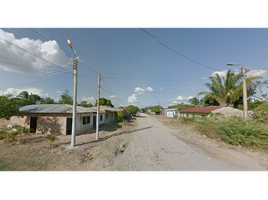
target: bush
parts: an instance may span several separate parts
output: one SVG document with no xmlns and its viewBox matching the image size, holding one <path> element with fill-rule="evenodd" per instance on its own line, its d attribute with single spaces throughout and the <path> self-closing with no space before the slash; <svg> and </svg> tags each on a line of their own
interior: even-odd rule
<svg viewBox="0 0 268 200">
<path fill-rule="evenodd" d="M 118 121 L 122 121 L 122 119 L 124 116 L 124 115 L 123 111 L 119 110 L 117 112 L 117 117 Z"/>
<path fill-rule="evenodd" d="M 195 117 L 182 117 L 180 118 L 182 122 L 183 123 L 187 124 L 188 123 L 195 122 Z"/>
<path fill-rule="evenodd" d="M 259 122 L 255 120 L 251 120 L 245 121 L 244 118 L 240 117 L 233 117 L 232 119 L 222 122 L 219 126 L 219 131 L 221 134 L 221 138 L 225 141 L 231 144 L 238 145 L 238 144 L 248 146 L 255 146 L 260 147 L 266 149 L 268 148 L 268 136 L 267 127 L 261 126 L 263 125 Z"/>
<path fill-rule="evenodd" d="M 256 119 L 260 120 L 260 121 L 268 124 L 268 101 L 263 102 L 260 106 L 259 106 L 254 109 L 254 112 L 253 117 Z"/>
</svg>

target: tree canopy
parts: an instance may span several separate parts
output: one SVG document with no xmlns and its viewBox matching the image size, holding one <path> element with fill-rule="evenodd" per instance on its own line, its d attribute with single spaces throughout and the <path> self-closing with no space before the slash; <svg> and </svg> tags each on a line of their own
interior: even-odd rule
<svg viewBox="0 0 268 200">
<path fill-rule="evenodd" d="M 104 98 L 100 98 L 100 102 L 99 105 L 102 106 L 114 107 L 114 106 L 111 102 L 111 100 Z M 94 106 L 97 106 L 97 101 L 99 100 L 96 100 L 96 102 Z"/>
<path fill-rule="evenodd" d="M 61 95 L 60 96 L 60 101 L 59 99 L 58 104 L 67 104 L 72 105 L 73 103 L 73 97 L 70 95 L 68 90 L 64 90 L 66 91 Z"/>
<path fill-rule="evenodd" d="M 216 100 L 220 106 L 229 106 L 233 107 L 235 102 L 239 100 L 243 93 L 243 87 L 241 79 L 242 79 L 242 74 L 240 73 L 236 74 L 228 70 L 225 77 L 221 78 L 218 73 L 217 75 L 216 73 L 216 77 L 212 77 L 208 78 L 210 79 L 212 83 L 205 83 L 205 85 L 209 88 L 211 92 L 201 92 L 197 94 L 199 95 L 205 95 Z M 248 86 L 249 88 L 252 84 L 253 80 L 260 78 L 261 77 L 251 77 L 246 79 L 247 88 Z"/>
<path fill-rule="evenodd" d="M 17 105 L 17 100 L 13 98 L 12 99 L 12 95 L 7 95 L 3 96 L 0 96 L 0 118 L 4 118 L 4 119 L 8 120 L 13 116 L 22 116 L 22 115 L 19 110 L 19 107 Z"/>
<path fill-rule="evenodd" d="M 136 114 L 139 110 L 140 109 L 136 106 L 130 105 L 126 107 L 125 110 L 129 113 L 135 116 Z"/>
</svg>

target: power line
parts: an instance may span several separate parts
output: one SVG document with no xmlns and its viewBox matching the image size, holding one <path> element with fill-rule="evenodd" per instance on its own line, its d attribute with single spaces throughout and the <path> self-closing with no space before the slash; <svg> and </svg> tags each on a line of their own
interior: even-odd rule
<svg viewBox="0 0 268 200">
<path fill-rule="evenodd" d="M 143 31 L 152 37 L 156 39 L 158 38 L 148 32 L 141 28 L 139 29 Z"/>
<path fill-rule="evenodd" d="M 210 67 L 208 67 L 188 57 L 178 52 L 173 49 L 162 43 L 157 40 L 158 43 L 172 51 L 177 54 L 197 64 L 203 67 L 217 71 L 218 71 L 217 69 Z M 139 29 L 141 30 L 148 34 L 154 38 L 157 39 L 155 36 L 141 28 Z"/>
<path fill-rule="evenodd" d="M 84 66 L 95 73 L 99 74 L 98 73 L 100 72 L 97 72 L 83 63 L 84 62 L 80 62 L 80 64 Z M 32 28 L 31 30 L 33 31 L 43 38 L 48 41 L 48 39 L 43 36 L 36 31 L 35 32 Z M 72 57 L 70 54 L 66 53 L 68 55 L 71 57 Z"/>
<path fill-rule="evenodd" d="M 0 37 L 0 39 L 1 39 L 14 46 L 32 55 L 42 60 L 51 64 L 64 70 L 67 71 L 66 69 L 53 63 L 38 56 L 20 47 L 4 39 Z"/>
<path fill-rule="evenodd" d="M 49 79 L 43 81 L 39 81 L 33 82 L 22 84 L 15 85 L 2 87 L 0 88 L 5 88 L 18 86 L 32 84 L 36 83 L 45 82 L 51 80 L 58 79 L 64 77 L 67 77 L 65 76 L 61 76 L 63 77 L 58 77 Z"/>
<path fill-rule="evenodd" d="M 158 43 L 172 51 L 181 56 L 199 65 L 206 68 L 216 70 L 214 71 L 218 71 L 219 70 L 209 67 L 208 67 L 190 58 L 186 56 L 185 56 L 182 54 L 176 51 L 164 44 L 158 41 L 157 40 Z"/>
<path fill-rule="evenodd" d="M 67 56 L 61 54 L 61 52 L 58 52 L 60 53 L 56 55 L 52 55 L 50 56 L 54 57 L 59 60 L 64 61 L 66 60 L 66 56 L 68 58 Z M 22 37 L 20 37 L 14 33 L 9 31 L 8 30 L 3 28 L 5 31 L 12 33 L 18 38 L 22 39 Z M 15 31 L 19 33 L 25 37 L 28 38 L 28 36 L 22 33 L 18 30 L 12 29 Z M 36 46 L 35 46 L 31 43 L 25 40 L 23 41 L 25 42 L 36 48 Z M 45 46 L 42 48 L 49 50 L 48 52 L 52 50 L 52 49 L 46 46 Z M 33 37 L 35 39 L 39 40 L 39 38 L 35 38 L 33 36 L 30 37 Z M 36 44 L 36 40 L 34 43 Z M 22 30 L 22 31 L 26 32 L 23 30 Z M 50 42 L 49 40 L 48 42 Z"/>
<path fill-rule="evenodd" d="M 100 87 L 107 92 L 112 95 L 115 95 L 111 93 L 107 90 L 101 86 Z M 121 101 L 123 101 L 121 102 L 128 104 L 126 102 L 122 100 L 117 97 L 114 97 L 117 99 Z"/>
<path fill-rule="evenodd" d="M 142 79 L 136 78 L 138 79 L 132 78 L 126 78 L 110 77 L 104 77 L 102 78 L 112 79 L 116 79 L 131 80 L 136 80 L 151 81 L 196 81 L 205 80 L 203 79 L 172 79 L 174 80 L 170 79 L 171 80 L 165 79 L 166 80 L 160 79 Z"/>
</svg>

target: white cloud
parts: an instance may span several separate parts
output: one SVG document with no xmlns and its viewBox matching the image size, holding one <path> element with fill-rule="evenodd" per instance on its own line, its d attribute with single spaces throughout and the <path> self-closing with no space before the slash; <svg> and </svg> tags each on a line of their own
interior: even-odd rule
<svg viewBox="0 0 268 200">
<path fill-rule="evenodd" d="M 145 89 L 138 87 L 136 87 L 134 91 L 135 92 L 136 92 L 141 95 L 142 94 L 144 94 L 144 92 L 149 91 L 149 92 L 153 92 L 154 90 L 150 87 L 148 87 Z"/>
<path fill-rule="evenodd" d="M 139 87 L 136 87 L 134 91 L 135 92 L 136 92 L 141 95 L 141 93 L 142 95 L 145 91 L 146 90 Z"/>
<path fill-rule="evenodd" d="M 55 91 L 59 94 L 62 92 L 57 90 Z"/>
<path fill-rule="evenodd" d="M 155 91 L 150 87 L 147 87 L 146 90 L 150 92 L 151 92 Z"/>
<path fill-rule="evenodd" d="M 201 78 L 204 79 L 208 79 L 205 77 Z"/>
<path fill-rule="evenodd" d="M 9 88 L 5 91 L 0 91 L 0 95 L 9 94 L 13 94 L 13 96 L 17 96 L 19 94 L 23 91 L 27 91 L 29 94 L 33 93 L 31 94 L 36 94 L 40 96 L 41 97 L 48 97 L 48 94 L 47 93 L 43 93 L 43 90 L 36 88 L 25 88 L 21 89 L 13 88 Z"/>
<path fill-rule="evenodd" d="M 215 77 L 217 73 L 220 77 L 222 77 L 226 76 L 226 74 L 228 70 L 225 70 L 221 71 L 216 71 L 211 74 L 212 77 Z"/>
<path fill-rule="evenodd" d="M 110 98 L 117 98 L 117 96 L 115 95 L 111 95 Z"/>
<path fill-rule="evenodd" d="M 41 75 L 52 70 L 59 70 L 61 69 L 49 63 L 63 67 L 64 68 L 68 67 L 68 63 L 73 62 L 65 54 L 65 52 L 61 50 L 57 42 L 54 40 L 46 42 L 42 42 L 41 40 L 31 40 L 28 38 L 16 39 L 13 33 L 7 33 L 0 29 L 0 38 L 4 38 L 5 40 L 0 39 L 0 60 L 4 60 L 6 63 L 0 63 L 0 69 L 13 72 L 30 74 L 33 75 Z M 28 53 L 29 52 L 41 58 L 40 59 Z M 17 65 L 6 64 L 8 63 L 12 63 L 17 64 Z M 46 60 L 50 62 L 50 63 L 43 61 Z M 20 47 L 21 49 L 17 48 L 16 46 Z M 20 50 L 25 49 L 26 51 Z M 15 44 L 13 45 L 9 43 Z M 61 59 L 58 58 L 61 57 Z"/>
<path fill-rule="evenodd" d="M 246 73 L 248 77 L 257 76 L 266 76 L 267 70 L 253 70 L 249 71 L 248 73 Z"/>
<path fill-rule="evenodd" d="M 164 91 L 164 89 L 160 87 L 160 91 Z"/>
<path fill-rule="evenodd" d="M 131 103 L 138 102 L 137 98 L 137 94 L 132 94 L 132 96 L 129 96 L 128 99 L 128 103 Z"/>
<path fill-rule="evenodd" d="M 181 96 L 179 96 L 174 100 L 184 101 L 188 100 L 194 97 L 192 96 L 185 97 Z"/>
<path fill-rule="evenodd" d="M 96 101 L 96 100 L 93 96 L 91 97 L 82 97 L 82 101 L 87 101 L 87 103 L 95 103 Z"/>
</svg>

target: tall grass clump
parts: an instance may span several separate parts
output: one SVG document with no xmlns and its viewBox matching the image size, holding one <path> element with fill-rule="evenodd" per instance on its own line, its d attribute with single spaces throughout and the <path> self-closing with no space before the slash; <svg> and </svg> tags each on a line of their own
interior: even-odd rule
<svg viewBox="0 0 268 200">
<path fill-rule="evenodd" d="M 268 126 L 263 123 L 257 120 L 249 119 L 245 121 L 244 118 L 240 117 L 233 117 L 231 118 L 226 120 L 218 124 L 219 126 L 218 133 L 219 131 L 221 139 L 231 144 L 236 145 L 253 146 L 265 149 L 268 149 Z"/>
</svg>

